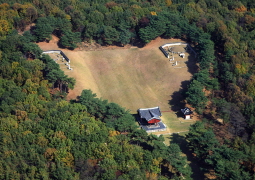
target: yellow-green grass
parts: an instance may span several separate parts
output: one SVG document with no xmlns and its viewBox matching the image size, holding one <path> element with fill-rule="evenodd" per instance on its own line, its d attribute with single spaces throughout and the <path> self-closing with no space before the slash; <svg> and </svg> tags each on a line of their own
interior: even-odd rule
<svg viewBox="0 0 255 180">
<path fill-rule="evenodd" d="M 172 95 L 179 91 L 183 82 L 190 80 L 191 74 L 183 60 L 187 59 L 191 57 L 187 53 L 185 59 L 175 56 L 175 60 L 179 60 L 178 66 L 184 68 L 175 68 L 158 48 L 165 43 L 178 42 L 182 40 L 172 39 L 158 39 L 144 48 L 140 48 L 120 49 L 122 48 L 96 51 L 78 51 L 62 50 L 68 57 L 71 61 L 71 65 L 73 71 L 68 70 L 65 65 L 61 65 L 61 67 L 68 76 L 76 78 L 76 84 L 74 90 L 71 90 L 68 96 L 69 99 L 73 99 L 80 95 L 83 89 L 91 89 L 99 97 L 118 104 L 127 109 L 132 113 L 136 113 L 138 108 L 146 108 L 158 106 L 161 108 L 161 111 L 168 111 L 173 108 L 168 104 L 172 99 Z M 183 122 L 178 119 L 174 112 L 163 113 L 163 122 L 168 126 L 170 133 L 183 131 L 187 130 L 192 121 Z M 44 50 L 48 50 L 49 46 L 44 45 Z M 174 103 L 178 103 L 178 97 Z M 52 49 L 59 49 L 56 47 L 52 47 Z M 180 111 L 179 107 L 176 111 Z"/>
<path fill-rule="evenodd" d="M 162 115 L 162 119 L 163 121 L 167 126 L 171 134 L 172 133 L 177 133 L 184 132 L 188 130 L 190 125 L 194 123 L 194 121 L 192 120 L 185 120 L 181 117 L 179 118 L 178 119 L 176 114 L 172 112 L 166 112 L 164 113 L 163 111 Z"/>
<path fill-rule="evenodd" d="M 176 113 L 174 112 L 163 112 L 161 118 L 164 123 L 167 127 L 167 130 L 165 131 L 152 133 L 152 134 L 159 135 L 161 134 L 167 137 L 172 135 L 174 133 L 178 133 L 176 134 L 182 135 L 188 132 L 190 125 L 194 123 L 196 121 L 194 120 L 185 120 L 181 117 L 177 117 Z M 165 143 L 167 143 L 166 141 Z"/>
</svg>

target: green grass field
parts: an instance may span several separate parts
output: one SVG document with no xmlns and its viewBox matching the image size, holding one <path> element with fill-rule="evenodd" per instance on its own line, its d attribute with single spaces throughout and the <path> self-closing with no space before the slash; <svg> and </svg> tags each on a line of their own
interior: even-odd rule
<svg viewBox="0 0 255 180">
<path fill-rule="evenodd" d="M 171 134 L 172 133 L 178 133 L 187 132 L 189 128 L 189 126 L 195 122 L 194 120 L 184 120 L 182 117 L 178 118 L 177 119 L 177 115 L 173 112 L 164 112 L 166 113 L 162 113 L 162 119 L 163 121 L 167 126 Z"/>
</svg>

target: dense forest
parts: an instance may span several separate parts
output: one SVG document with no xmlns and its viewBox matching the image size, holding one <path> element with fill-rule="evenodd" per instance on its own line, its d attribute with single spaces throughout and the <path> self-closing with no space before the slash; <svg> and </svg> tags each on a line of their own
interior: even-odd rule
<svg viewBox="0 0 255 180">
<path fill-rule="evenodd" d="M 241 179 L 245 180 L 254 179 L 255 163 L 255 70 L 253 66 L 255 55 L 255 2 L 251 0 L 147 0 L 93 0 L 21 0 L 17 3 L 13 0 L 6 1 L 0 0 L 0 122 L 0 141 L 1 145 L 0 162 L 0 179 L 146 179 L 193 179 L 192 171 L 186 157 L 182 155 L 180 148 L 177 144 L 165 145 L 163 136 L 149 135 L 137 127 L 133 116 L 125 109 L 116 104 L 99 98 L 89 90 L 84 90 L 78 98 L 69 102 L 65 100 L 68 91 L 74 87 L 75 79 L 68 77 L 48 55 L 41 55 L 42 51 L 34 42 L 50 41 L 52 33 L 60 38 L 59 46 L 63 48 L 74 49 L 82 42 L 94 41 L 105 46 L 113 44 L 119 46 L 127 44 L 144 45 L 159 36 L 163 38 L 180 38 L 190 43 L 198 55 L 197 60 L 198 68 L 184 94 L 186 103 L 192 106 L 203 120 L 192 125 L 186 137 L 187 147 L 194 155 L 195 160 L 200 164 L 204 173 L 210 172 L 218 179 Z M 25 31 L 26 27 L 32 25 L 30 31 Z"/>
</svg>

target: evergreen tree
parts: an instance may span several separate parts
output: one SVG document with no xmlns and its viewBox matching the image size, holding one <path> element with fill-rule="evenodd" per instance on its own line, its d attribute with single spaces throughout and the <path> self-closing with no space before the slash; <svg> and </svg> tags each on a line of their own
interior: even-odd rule
<svg viewBox="0 0 255 180">
<path fill-rule="evenodd" d="M 70 31 L 67 31 L 63 33 L 63 35 L 60 40 L 60 43 L 63 47 L 71 49 L 75 49 L 77 47 L 77 43 L 81 42 L 80 41 L 80 36 L 81 36 L 80 32 L 76 32 L 74 33 Z"/>
<path fill-rule="evenodd" d="M 205 129 L 204 124 L 201 122 L 196 122 L 196 123 L 190 126 L 189 132 L 186 136 L 186 138 L 189 143 L 189 147 L 193 150 L 196 155 L 200 160 L 205 159 L 208 155 L 214 151 L 214 150 L 219 144 L 216 138 L 215 137 L 214 133 L 210 130 Z"/>
<path fill-rule="evenodd" d="M 200 114 L 201 112 L 201 111 L 205 106 L 207 102 L 207 99 L 204 92 L 203 93 L 203 88 L 204 88 L 202 84 L 198 81 L 197 80 L 193 80 L 189 86 L 188 89 L 187 93 L 186 91 L 187 99 L 188 103 L 192 105 L 193 107 L 197 108 L 197 110 Z"/>
<path fill-rule="evenodd" d="M 178 176 L 178 174 L 183 177 L 184 175 L 185 177 L 185 179 L 189 179 L 192 173 L 190 167 L 187 163 L 187 158 L 184 157 L 186 156 L 182 156 L 181 153 L 180 147 L 176 144 L 172 143 L 174 144 L 171 143 L 167 150 L 166 162 L 169 164 L 169 168 L 171 173 L 175 174 L 175 176 Z"/>
<path fill-rule="evenodd" d="M 38 18 L 35 29 L 34 31 L 37 38 L 37 41 L 43 41 L 47 40 L 47 41 L 51 40 L 51 35 L 54 29 L 54 28 L 51 23 L 51 22 L 48 21 L 50 20 L 45 17 L 40 17 L 42 18 Z"/>
</svg>

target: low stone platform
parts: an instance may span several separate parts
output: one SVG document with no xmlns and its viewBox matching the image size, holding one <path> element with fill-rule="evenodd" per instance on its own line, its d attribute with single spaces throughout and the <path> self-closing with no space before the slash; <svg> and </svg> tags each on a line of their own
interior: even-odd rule
<svg viewBox="0 0 255 180">
<path fill-rule="evenodd" d="M 160 122 L 156 125 L 150 125 L 140 124 L 140 127 L 146 131 L 148 133 L 153 132 L 166 131 L 167 127 L 166 126 L 163 122 Z"/>
</svg>

